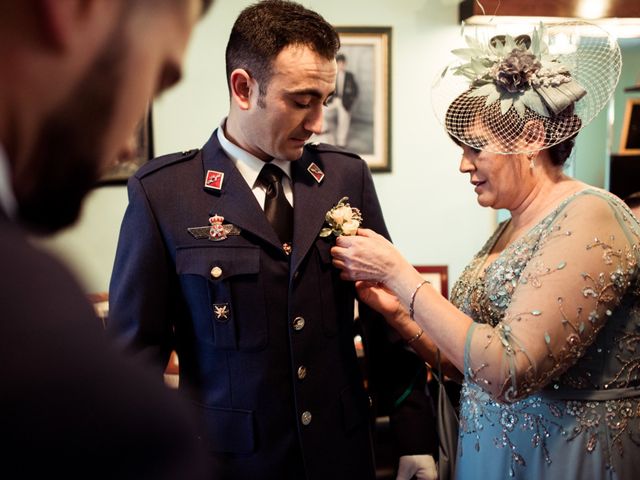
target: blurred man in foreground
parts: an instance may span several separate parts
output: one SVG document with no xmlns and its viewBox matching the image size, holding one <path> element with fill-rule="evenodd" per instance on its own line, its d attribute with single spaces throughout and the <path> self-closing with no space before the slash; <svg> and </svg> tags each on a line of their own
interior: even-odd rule
<svg viewBox="0 0 640 480">
<path fill-rule="evenodd" d="M 0 427 L 4 441 L 0 458 L 3 474 L 13 478 L 37 478 L 62 475 L 66 478 L 202 478 L 205 473 L 187 409 L 158 381 L 111 349 L 81 289 L 59 263 L 31 246 L 25 238 L 28 232 L 50 233 L 70 224 L 77 218 L 81 201 L 112 159 L 117 158 L 153 96 L 179 80 L 185 49 L 193 27 L 212 0 L 26 0 L 20 1 L 0 0 L 0 264 L 3 270 L 0 279 Z"/>
</svg>

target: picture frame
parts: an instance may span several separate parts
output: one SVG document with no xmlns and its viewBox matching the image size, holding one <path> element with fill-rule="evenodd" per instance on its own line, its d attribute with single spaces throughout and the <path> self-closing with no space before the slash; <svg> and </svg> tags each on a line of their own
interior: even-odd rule
<svg viewBox="0 0 640 480">
<path fill-rule="evenodd" d="M 436 290 L 439 290 L 443 297 L 448 299 L 448 265 L 430 265 L 426 266 L 413 266 L 422 276 L 425 280 L 429 281 Z"/>
<path fill-rule="evenodd" d="M 344 73 L 340 74 L 341 67 L 340 62 L 335 95 L 329 101 L 325 108 L 324 127 L 322 134 L 315 136 L 314 140 L 339 146 L 358 154 L 366 161 L 372 172 L 391 172 L 391 41 L 392 31 L 391 27 L 360 27 L 336 26 L 336 30 L 340 35 L 341 47 L 336 58 L 344 57 L 343 69 Z M 355 82 L 356 96 L 352 95 Z M 348 117 L 345 121 L 345 111 Z"/>
<path fill-rule="evenodd" d="M 135 142 L 135 155 L 123 161 L 119 161 L 114 165 L 102 176 L 98 182 L 98 186 L 109 185 L 126 184 L 129 177 L 135 173 L 143 164 L 154 157 L 152 118 L 152 111 L 150 107 L 144 119 L 140 124 L 135 134 L 135 138 L 131 140 Z"/>
<path fill-rule="evenodd" d="M 640 98 L 627 99 L 624 118 L 621 130 L 621 138 L 620 142 L 619 153 L 626 155 L 636 155 L 640 154 Z"/>
</svg>

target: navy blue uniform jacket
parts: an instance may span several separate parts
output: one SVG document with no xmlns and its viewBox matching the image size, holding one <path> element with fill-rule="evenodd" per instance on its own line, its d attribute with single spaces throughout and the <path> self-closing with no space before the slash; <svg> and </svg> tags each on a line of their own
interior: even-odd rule
<svg viewBox="0 0 640 480">
<path fill-rule="evenodd" d="M 202 433 L 214 465 L 215 478 L 254 479 L 368 479 L 374 477 L 370 427 L 370 407 L 354 349 L 353 324 L 355 291 L 352 283 L 341 281 L 331 261 L 330 249 L 335 242 L 318 237 L 328 211 L 344 196 L 363 213 L 364 226 L 388 236 L 369 170 L 363 159 L 328 146 L 306 146 L 302 158 L 292 163 L 294 203 L 293 253 L 287 257 L 249 186 L 221 148 L 215 132 L 202 150 L 170 155 L 148 162 L 129 182 L 129 206 L 124 219 L 110 289 L 110 327 L 126 345 L 152 353 L 163 366 L 172 348 L 177 351 L 180 364 L 180 387 L 187 391 L 200 412 Z M 233 224 L 242 231 L 221 241 L 193 238 L 187 228 L 207 226 L 212 215 L 224 216 L 224 224 Z M 220 191 L 203 188 L 207 170 L 225 173 Z M 326 175 L 319 184 L 307 170 L 313 161 Z"/>
</svg>

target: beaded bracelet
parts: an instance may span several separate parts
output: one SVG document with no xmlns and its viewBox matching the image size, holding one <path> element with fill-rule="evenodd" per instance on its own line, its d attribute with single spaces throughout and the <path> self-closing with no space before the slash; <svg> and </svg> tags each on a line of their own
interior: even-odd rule
<svg viewBox="0 0 640 480">
<path fill-rule="evenodd" d="M 422 282 L 417 285 L 411 296 L 409 311 L 409 315 L 411 320 L 414 320 L 414 305 L 417 292 L 426 284 L 432 283 L 427 280 L 423 280 Z"/>
</svg>

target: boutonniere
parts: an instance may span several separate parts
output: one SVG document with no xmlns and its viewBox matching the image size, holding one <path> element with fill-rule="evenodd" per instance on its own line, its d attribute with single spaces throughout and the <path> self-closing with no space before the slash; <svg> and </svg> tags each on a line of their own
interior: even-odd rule
<svg viewBox="0 0 640 480">
<path fill-rule="evenodd" d="M 355 235 L 362 221 L 362 216 L 359 209 L 351 207 L 348 201 L 348 197 L 343 197 L 335 206 L 326 213 L 325 218 L 328 227 L 322 228 L 319 235 L 321 237 L 327 237 L 332 234 L 336 237 L 343 235 L 351 236 Z"/>
</svg>

